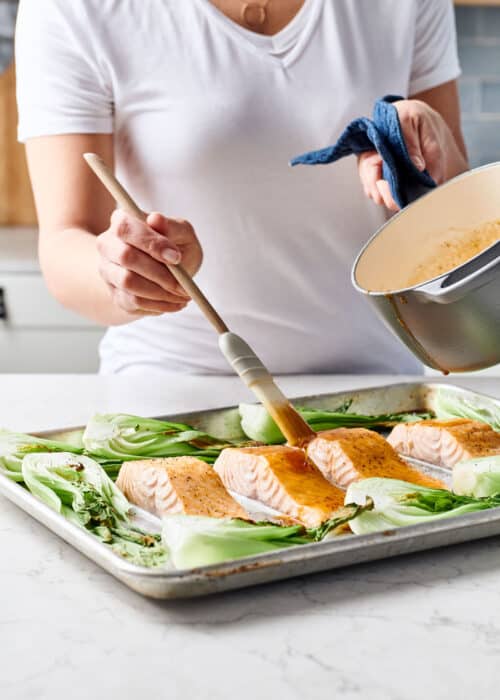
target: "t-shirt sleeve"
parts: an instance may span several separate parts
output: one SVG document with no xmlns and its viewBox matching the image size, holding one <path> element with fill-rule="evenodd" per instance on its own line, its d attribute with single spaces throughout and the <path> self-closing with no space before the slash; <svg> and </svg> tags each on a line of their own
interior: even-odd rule
<svg viewBox="0 0 500 700">
<path fill-rule="evenodd" d="M 454 12 L 452 0 L 417 0 L 417 10 L 415 30 L 413 60 L 408 94 L 411 96 L 457 78 L 461 72 L 458 58 Z"/>
<path fill-rule="evenodd" d="M 97 54 L 92 43 L 92 27 L 81 0 L 21 0 L 16 29 L 16 54 L 17 96 L 19 117 L 18 126 L 18 137 L 20 141 L 39 136 L 73 133 L 111 133 L 113 129 L 113 101 L 103 62 Z"/>
</svg>

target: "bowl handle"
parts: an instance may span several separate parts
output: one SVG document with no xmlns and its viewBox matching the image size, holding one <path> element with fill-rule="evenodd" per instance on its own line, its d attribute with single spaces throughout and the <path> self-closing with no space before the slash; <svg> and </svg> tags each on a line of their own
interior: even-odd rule
<svg viewBox="0 0 500 700">
<path fill-rule="evenodd" d="M 417 288 L 415 292 L 426 297 L 431 301 L 439 303 L 451 303 L 460 299 L 468 293 L 489 283 L 500 273 L 500 240 L 473 259 L 452 271 L 445 276 L 424 284 Z"/>
</svg>

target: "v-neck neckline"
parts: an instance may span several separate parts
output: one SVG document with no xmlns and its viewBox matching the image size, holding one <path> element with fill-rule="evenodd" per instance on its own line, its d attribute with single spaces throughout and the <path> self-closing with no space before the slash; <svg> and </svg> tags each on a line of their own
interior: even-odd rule
<svg viewBox="0 0 500 700">
<path fill-rule="evenodd" d="M 246 48 L 257 54 L 282 66 L 288 66 L 297 58 L 305 47 L 310 36 L 315 27 L 323 5 L 324 0 L 305 0 L 303 5 L 289 23 L 278 32 L 272 35 L 263 35 L 243 27 L 223 13 L 209 0 L 196 0 L 200 7 L 219 24 L 226 34 L 241 40 Z"/>
</svg>

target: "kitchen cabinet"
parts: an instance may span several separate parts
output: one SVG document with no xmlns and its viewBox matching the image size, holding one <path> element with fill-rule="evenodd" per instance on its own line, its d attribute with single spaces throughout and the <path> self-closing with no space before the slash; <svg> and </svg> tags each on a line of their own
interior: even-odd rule
<svg viewBox="0 0 500 700">
<path fill-rule="evenodd" d="M 95 372 L 98 367 L 98 344 L 104 330 L 61 306 L 48 292 L 39 268 L 36 255 L 37 231 L 31 228 L 2 228 L 0 232 L 0 372 L 9 373 L 68 373 Z"/>
</svg>

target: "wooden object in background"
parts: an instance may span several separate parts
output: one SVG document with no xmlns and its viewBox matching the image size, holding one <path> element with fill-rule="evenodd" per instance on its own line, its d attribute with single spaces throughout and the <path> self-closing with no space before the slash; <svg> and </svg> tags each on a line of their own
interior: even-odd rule
<svg viewBox="0 0 500 700">
<path fill-rule="evenodd" d="M 15 74 L 13 63 L 0 77 L 0 225 L 36 225 L 36 217 L 23 146 L 17 142 L 17 113 L 15 93 Z"/>
</svg>

